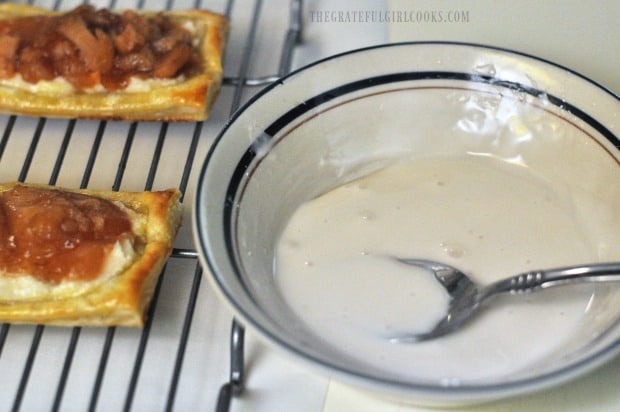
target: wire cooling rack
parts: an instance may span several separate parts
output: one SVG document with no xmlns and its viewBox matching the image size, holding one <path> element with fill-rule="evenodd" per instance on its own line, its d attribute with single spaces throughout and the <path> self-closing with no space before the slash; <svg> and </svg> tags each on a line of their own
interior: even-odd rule
<svg viewBox="0 0 620 412">
<path fill-rule="evenodd" d="M 224 86 L 209 120 L 196 123 L 135 123 L 0 116 L 0 180 L 45 183 L 61 186 L 119 190 L 146 190 L 178 187 L 184 194 L 185 211 L 184 224 L 176 240 L 175 247 L 158 283 L 146 326 L 142 329 L 116 328 L 68 328 L 2 324 L 0 328 L 0 409 L 16 411 L 205 410 L 228 410 L 230 398 L 242 390 L 243 362 L 243 329 L 235 323 L 230 340 L 223 337 L 229 333 L 231 318 L 205 282 L 193 245 L 190 226 L 194 180 L 211 142 L 231 114 L 257 90 L 275 80 L 290 69 L 292 56 L 301 35 L 301 1 L 203 1 L 133 2 L 89 2 L 97 7 L 153 9 L 205 8 L 227 15 L 232 23 L 225 56 Z M 35 2 L 29 4 L 55 10 L 68 10 L 82 3 L 73 1 Z M 230 352 L 232 356 L 232 370 L 228 371 Z M 229 341 L 235 343 L 231 353 L 228 347 Z"/>
</svg>

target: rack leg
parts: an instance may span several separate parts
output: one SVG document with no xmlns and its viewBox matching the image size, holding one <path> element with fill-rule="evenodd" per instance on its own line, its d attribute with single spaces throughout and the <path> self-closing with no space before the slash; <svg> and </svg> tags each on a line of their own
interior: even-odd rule
<svg viewBox="0 0 620 412">
<path fill-rule="evenodd" d="M 229 411 L 231 401 L 232 397 L 240 395 L 243 391 L 244 385 L 244 343 L 245 329 L 235 320 L 233 320 L 231 332 L 230 347 L 230 377 L 229 382 L 225 383 L 220 389 L 216 407 L 216 412 L 225 412 Z"/>
</svg>

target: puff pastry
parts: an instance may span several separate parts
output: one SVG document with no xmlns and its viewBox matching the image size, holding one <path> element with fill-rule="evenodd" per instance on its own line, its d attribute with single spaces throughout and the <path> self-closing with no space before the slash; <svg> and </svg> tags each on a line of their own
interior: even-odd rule
<svg viewBox="0 0 620 412">
<path fill-rule="evenodd" d="M 48 324 L 66 326 L 142 326 L 160 273 L 172 250 L 173 240 L 181 223 L 182 213 L 179 190 L 173 189 L 151 192 L 123 192 L 65 189 L 41 185 L 10 183 L 0 185 L 0 233 L 2 244 L 0 256 L 0 322 Z M 101 265 L 93 265 L 99 255 L 88 249 L 110 241 L 101 234 L 115 231 L 126 220 L 129 224 L 129 231 L 123 230 L 106 250 Z M 45 209 L 50 202 L 60 207 Z M 27 227 L 20 235 L 19 227 Z"/>
<path fill-rule="evenodd" d="M 131 82 L 123 87 L 109 89 L 100 85 L 83 89 L 75 87 L 75 83 L 68 82 L 61 76 L 53 77 L 44 69 L 43 79 L 33 83 L 24 80 L 20 73 L 13 77 L 0 66 L 0 112 L 47 117 L 78 118 L 137 121 L 198 121 L 208 118 L 210 109 L 220 90 L 222 78 L 222 55 L 228 29 L 228 21 L 224 16 L 204 10 L 169 11 L 158 13 L 151 12 L 117 11 L 113 12 L 103 9 L 115 16 L 154 19 L 165 18 L 177 27 L 188 32 L 190 37 L 195 69 L 190 73 L 168 73 L 165 68 L 158 71 L 146 66 L 140 54 L 130 49 L 136 45 L 136 30 L 125 30 L 120 27 L 105 28 L 114 31 L 106 37 L 104 29 L 69 19 L 72 24 L 62 24 L 54 35 L 64 40 L 71 39 L 70 46 L 51 48 L 50 53 L 78 53 L 89 69 L 88 76 L 98 80 L 104 70 L 132 65 L 139 73 L 131 78 Z M 0 64 L 5 59 L 26 60 L 27 54 L 12 57 L 9 53 L 17 47 L 15 37 L 6 26 L 16 19 L 26 17 L 31 19 L 44 16 L 66 16 L 70 13 L 79 14 L 76 10 L 69 12 L 56 12 L 21 4 L 0 4 Z M 121 60 L 112 60 L 93 51 L 89 56 L 89 38 L 91 43 L 100 41 L 104 49 L 118 54 L 126 53 Z M 174 61 L 183 47 L 174 46 L 169 60 Z M 123 37 L 131 42 L 119 45 L 115 40 Z M 155 47 L 150 43 L 142 49 L 150 53 Z M 164 45 L 168 39 L 163 39 L 154 46 Z M 33 60 L 37 61 L 48 59 L 34 56 Z M 156 56 L 155 61 L 160 62 L 163 58 Z M 28 63 L 30 68 L 36 65 Z"/>
</svg>

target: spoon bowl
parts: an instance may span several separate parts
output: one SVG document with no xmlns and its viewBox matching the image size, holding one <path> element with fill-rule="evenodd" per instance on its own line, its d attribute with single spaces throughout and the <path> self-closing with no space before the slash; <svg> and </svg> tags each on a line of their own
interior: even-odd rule
<svg viewBox="0 0 620 412">
<path fill-rule="evenodd" d="M 535 270 L 522 273 L 484 286 L 480 286 L 473 282 L 464 272 L 452 266 L 431 260 L 419 259 L 397 258 L 399 262 L 409 265 L 420 267 L 432 272 L 441 285 L 445 288 L 451 298 L 446 315 L 427 333 L 401 335 L 390 338 L 391 343 L 414 343 L 437 338 L 456 331 L 466 324 L 477 312 L 483 303 L 491 298 L 503 293 L 520 294 L 538 291 L 551 287 L 590 282 L 615 282 L 620 281 L 620 262 L 593 264 L 566 267 L 543 270 Z"/>
</svg>

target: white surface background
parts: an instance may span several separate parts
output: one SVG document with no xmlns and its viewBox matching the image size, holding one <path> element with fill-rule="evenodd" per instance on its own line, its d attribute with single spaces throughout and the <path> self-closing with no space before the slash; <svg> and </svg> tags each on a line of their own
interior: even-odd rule
<svg viewBox="0 0 620 412">
<path fill-rule="evenodd" d="M 620 74 L 618 70 L 620 45 L 620 32 L 617 28 L 620 17 L 620 3 L 613 0 L 525 0 L 505 1 L 483 0 L 392 0 L 388 2 L 392 10 L 420 10 L 467 11 L 469 20 L 464 23 L 434 23 L 430 22 L 392 24 L 389 29 L 390 41 L 417 40 L 453 40 L 486 44 L 513 49 L 547 59 L 577 71 L 611 89 L 616 93 L 620 93 Z"/>
</svg>

